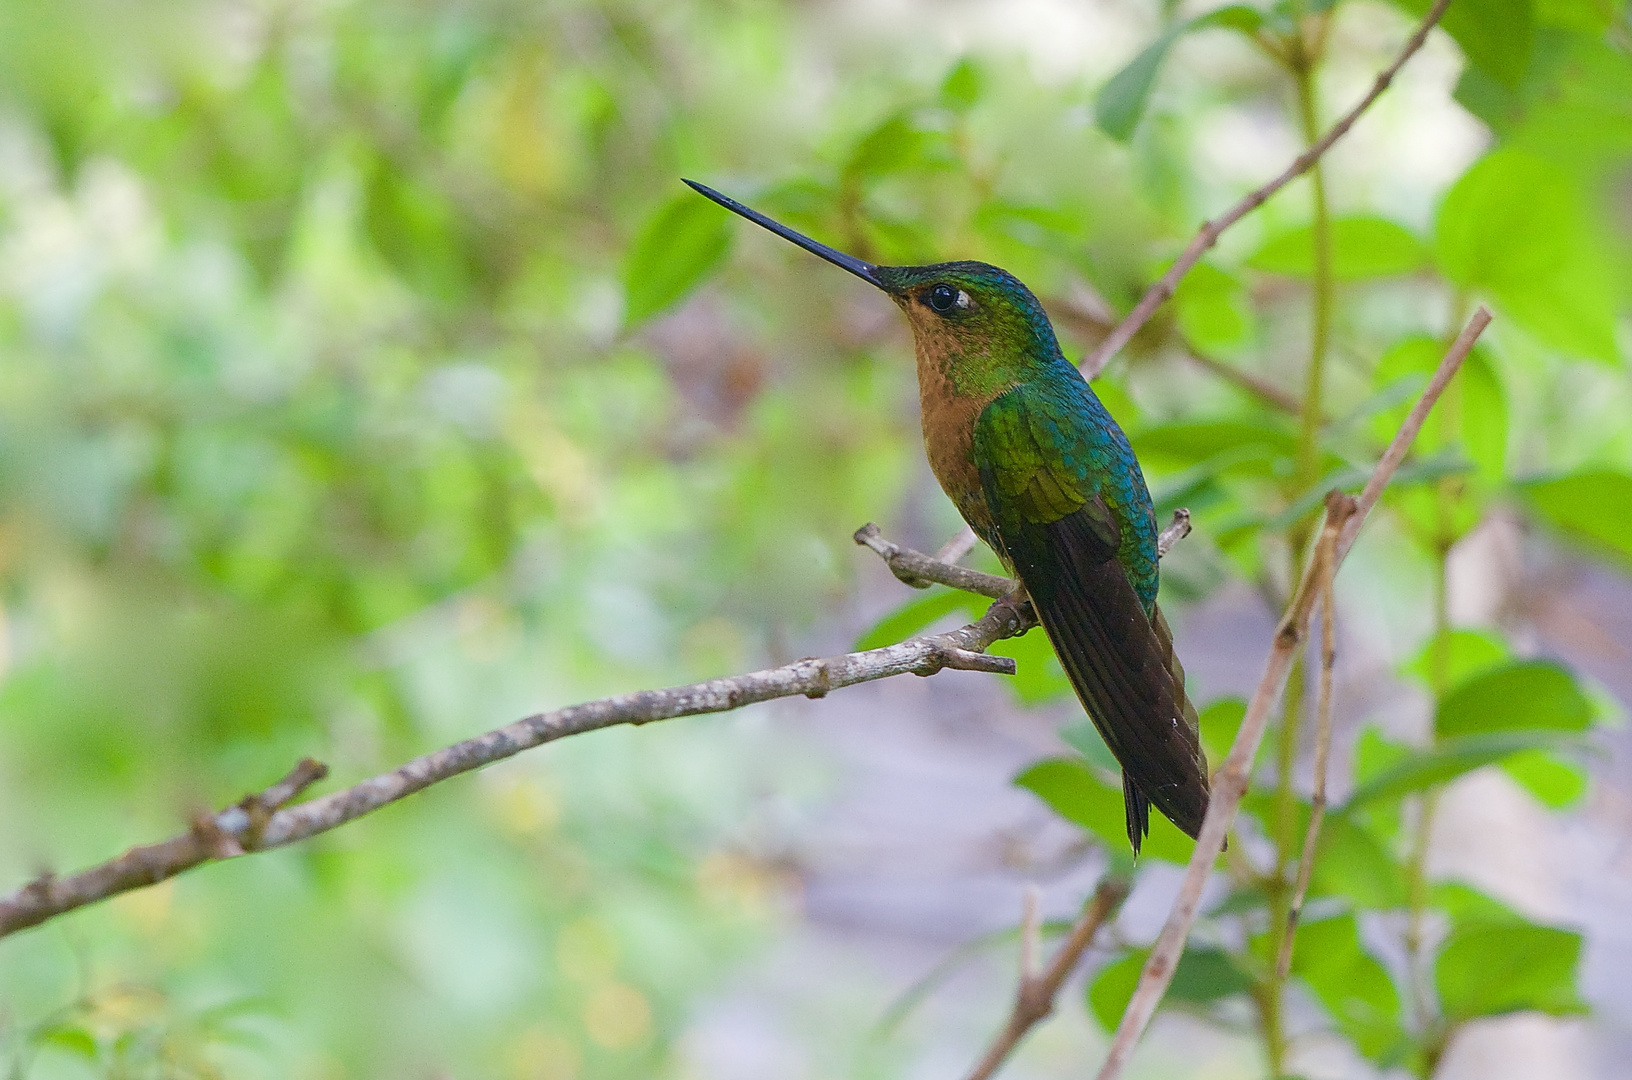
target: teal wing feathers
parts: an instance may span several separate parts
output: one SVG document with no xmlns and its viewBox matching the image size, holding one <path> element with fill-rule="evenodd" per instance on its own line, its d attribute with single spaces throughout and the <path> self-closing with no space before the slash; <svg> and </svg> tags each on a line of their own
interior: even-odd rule
<svg viewBox="0 0 1632 1080">
<path fill-rule="evenodd" d="M 1149 802 L 1187 833 L 1196 836 L 1208 802 L 1207 773 L 1194 709 L 1188 700 L 1166 623 L 1155 606 L 1154 527 L 1142 478 L 1126 469 L 1132 454 L 1119 430 L 1089 413 L 1099 405 L 1086 386 L 1053 379 L 1049 384 L 1021 383 L 993 400 L 977 419 L 972 448 L 992 522 L 989 538 L 1023 584 L 1080 700 L 1123 769 L 1128 832 L 1135 853 L 1148 829 Z M 1138 565 L 1147 548 L 1151 566 Z"/>
</svg>

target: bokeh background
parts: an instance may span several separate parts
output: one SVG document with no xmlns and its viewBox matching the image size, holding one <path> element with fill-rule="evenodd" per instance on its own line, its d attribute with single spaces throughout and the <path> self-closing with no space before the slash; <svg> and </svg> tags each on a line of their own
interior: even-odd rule
<svg viewBox="0 0 1632 1080">
<path fill-rule="evenodd" d="M 331 764 L 330 789 L 540 708 L 848 649 L 858 638 L 961 617 L 947 596 L 920 601 L 849 540 L 865 520 L 930 551 L 959 526 L 921 459 L 910 340 L 887 299 L 684 191 L 680 175 L 708 181 L 860 256 L 893 263 L 976 257 L 1009 267 L 1046 300 L 1069 354 L 1081 356 L 1208 217 L 1285 166 L 1307 135 L 1356 101 L 1423 9 L 1360 0 L 1265 7 L 1193 24 L 1206 7 L 1132 0 L 810 2 L 195 0 L 0 0 L 0 889 L 103 859 L 274 780 L 305 754 Z M 926 1078 L 961 1074 L 1008 1007 L 1022 889 L 1037 885 L 1048 917 L 1069 917 L 1111 859 L 1097 839 L 1012 782 L 1081 719 L 1030 638 L 1018 682 L 960 672 L 565 741 L 434 790 L 300 847 L 215 865 L 0 941 L 0 1064 L 13 1077 Z M 1366 467 L 1448 335 L 1479 299 L 1499 317 L 1396 499 L 1358 547 L 1340 582 L 1334 796 L 1346 799 L 1384 746 L 1431 747 L 1444 680 L 1511 657 L 1559 660 L 1584 710 L 1575 742 L 1442 778 L 1423 872 L 1580 938 L 1558 997 L 1513 1002 L 1463 1026 L 1433 1076 L 1612 1078 L 1632 1070 L 1632 747 L 1620 718 L 1632 690 L 1632 23 L 1614 0 L 1454 0 L 1453 17 L 1325 163 L 1336 280 L 1312 284 L 1310 184 L 1300 181 L 1237 227 L 1096 386 L 1134 438 L 1161 504 L 1195 509 L 1199 530 L 1168 560 L 1163 593 L 1198 702 L 1215 703 L 1254 684 L 1310 499 Z M 1158 1016 L 1133 1075 L 1256 1077 L 1266 1065 L 1246 1000 L 1223 991 Z M 1417 1072 L 1332 1020 L 1316 971 L 1289 988 L 1290 1068 L 1313 1079 Z M 1106 1037 L 1077 980 L 1007 1075 L 1078 1077 L 1096 1064 Z M 1228 372 L 1246 372 L 1298 406 L 1311 348 L 1311 292 L 1332 297 L 1323 446 L 1300 459 L 1294 417 Z M 1158 858 L 1141 864 L 1132 898 L 1090 971 L 1154 936 L 1179 872 Z M 1369 964 L 1400 969 L 1397 899 L 1360 919 Z M 1267 46 L 1290 33 L 1320 53 L 1302 90 Z M 1296 789 L 1308 787 L 1308 732 L 1293 742 Z M 1395 818 L 1367 825 L 1409 862 Z M 969 961 L 908 992 L 952 955 Z"/>
</svg>

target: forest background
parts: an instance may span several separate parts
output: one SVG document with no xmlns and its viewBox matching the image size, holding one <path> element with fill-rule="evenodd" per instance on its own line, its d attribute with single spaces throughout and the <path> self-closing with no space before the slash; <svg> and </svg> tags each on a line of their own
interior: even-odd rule
<svg viewBox="0 0 1632 1080">
<path fill-rule="evenodd" d="M 901 585 L 850 534 L 871 519 L 892 539 L 933 552 L 960 525 L 922 462 L 909 337 L 884 298 L 685 191 L 680 175 L 707 181 L 850 252 L 885 263 L 977 257 L 1012 269 L 1046 301 L 1070 356 L 1087 353 L 1207 219 L 1271 176 L 1364 94 L 1427 8 L 1352 0 L 1222 8 L 1116 0 L 971 3 L 0 2 L 0 891 L 103 860 L 269 783 L 306 755 L 331 766 L 327 791 L 542 708 L 887 642 L 978 615 L 984 600 Z M 1197 528 L 1164 563 L 1163 591 L 1215 764 L 1238 723 L 1328 488 L 1355 489 L 1476 302 L 1497 315 L 1338 579 L 1331 801 L 1291 969 L 1276 970 L 1314 778 L 1314 667 L 1294 674 L 1291 718 L 1276 725 L 1178 981 L 1130 1076 L 1618 1077 L 1632 1049 L 1632 748 L 1622 720 L 1632 680 L 1632 26 L 1612 0 L 1456 0 L 1422 51 L 1318 169 L 1236 225 L 1094 385 L 1137 447 L 1162 513 L 1187 506 Z M 218 864 L 0 939 L 0 1063 L 12 1077 L 933 1077 L 964 1072 L 1014 996 L 1016 926 L 1031 885 L 1048 920 L 1071 920 L 1098 880 L 1128 881 L 1133 892 L 1006 1076 L 1078 1076 L 1094 1066 L 1175 890 L 1188 845 L 1160 824 L 1137 869 L 1122 856 L 1105 759 L 1036 632 L 1002 645 L 1018 676 L 956 672 L 562 741 L 294 847 Z"/>
</svg>

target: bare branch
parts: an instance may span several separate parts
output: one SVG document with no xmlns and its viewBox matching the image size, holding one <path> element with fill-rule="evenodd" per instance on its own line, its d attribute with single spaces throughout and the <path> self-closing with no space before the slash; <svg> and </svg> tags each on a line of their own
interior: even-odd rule
<svg viewBox="0 0 1632 1080">
<path fill-rule="evenodd" d="M 965 525 L 961 531 L 948 540 L 934 556 L 937 561 L 952 564 L 958 563 L 974 549 L 977 539 L 971 527 Z"/>
<path fill-rule="evenodd" d="M 1336 574 L 1362 522 L 1405 457 L 1430 411 L 1492 317 L 1482 305 L 1448 351 L 1421 397 L 1379 461 L 1359 500 L 1334 492 L 1328 496 L 1326 518 L 1315 551 L 1276 630 L 1265 668 L 1226 760 L 1215 775 L 1209 807 L 1178 897 L 1143 969 L 1134 994 L 1120 1022 L 1097 1080 L 1115 1080 L 1122 1075 L 1132 1052 L 1168 986 L 1199 908 L 1201 893 L 1247 787 L 1252 763 L 1271 711 L 1281 693 L 1297 647 L 1305 639 L 1311 611 L 1327 573 L 1319 553 L 1330 551 L 1329 573 Z"/>
<path fill-rule="evenodd" d="M 1260 205 L 1292 180 L 1309 170 L 1354 124 L 1388 87 L 1402 66 L 1421 47 L 1430 31 L 1444 13 L 1451 0 L 1436 0 L 1434 5 L 1392 63 L 1377 77 L 1368 93 L 1320 139 L 1294 160 L 1280 175 L 1246 195 L 1215 221 L 1205 223 L 1167 272 L 1149 288 L 1130 312 L 1079 366 L 1085 376 L 1092 379 L 1105 365 L 1148 321 L 1159 306 L 1172 296 L 1179 282 L 1215 243 L 1223 232 Z"/>
<path fill-rule="evenodd" d="M 867 523 L 854 534 L 855 542 L 874 551 L 882 557 L 894 575 L 905 584 L 915 588 L 925 588 L 936 583 L 996 599 L 1004 597 L 1014 590 L 1016 584 L 1010 579 L 969 569 L 911 549 L 903 548 L 884 538 L 875 523 Z"/>
<path fill-rule="evenodd" d="M 1086 904 L 1083 912 L 1045 970 L 1038 975 L 1030 971 L 1023 951 L 1021 977 L 1012 1012 L 1004 1028 L 995 1038 L 980 1061 L 968 1076 L 968 1080 L 989 1080 L 1032 1027 L 1051 1013 L 1056 995 L 1102 926 L 1119 908 L 1129 892 L 1129 882 L 1119 877 L 1108 877 L 1102 880 Z"/>
<path fill-rule="evenodd" d="M 1184 355 L 1199 366 L 1246 391 L 1264 403 L 1293 416 L 1301 415 L 1301 404 L 1292 394 L 1253 374 L 1217 358 L 1186 342 Z"/>
<path fill-rule="evenodd" d="M 806 659 L 782 667 L 679 687 L 628 694 L 536 715 L 421 757 L 343 790 L 285 810 L 285 805 L 326 774 L 326 767 L 308 759 L 276 785 L 216 814 L 199 814 L 187 833 L 158 844 L 135 847 L 118 857 L 65 879 L 47 873 L 0 900 L 0 938 L 108 897 L 157 883 L 204 863 L 289 844 L 330 830 L 431 785 L 557 739 L 603 728 L 734 709 L 758 702 L 802 694 L 817 699 L 834 689 L 907 673 L 928 676 L 948 668 L 1014 675 L 1016 661 L 984 652 L 993 642 L 1023 633 L 1036 625 L 1034 614 L 1009 579 L 960 567 L 891 543 L 871 523 L 856 532 L 855 540 L 880 554 L 900 580 L 919 587 L 936 582 L 999 599 L 981 620 L 945 634 L 914 637 L 895 645 L 823 659 Z M 1187 511 L 1179 511 L 1158 540 L 1163 554 L 1190 529 Z"/>
<path fill-rule="evenodd" d="M 641 691 L 538 714 L 426 755 L 343 790 L 289 808 L 284 805 L 327 772 L 321 764 L 306 760 L 278 784 L 218 813 L 197 818 L 189 832 L 155 845 L 133 848 L 117 858 L 63 879 L 47 874 L 0 900 L 0 938 L 116 894 L 151 885 L 209 861 L 287 845 L 335 828 L 439 782 L 563 737 L 605 728 L 736 709 L 754 703 L 797 695 L 820 697 L 835 689 L 903 674 L 929 675 L 951 668 L 1014 674 L 1014 660 L 983 653 L 993 642 L 1025 632 L 1036 624 L 1025 606 L 997 602 L 981 620 L 943 634 L 916 637 L 886 647 L 822 659 L 807 659 L 772 669 L 666 689 Z"/>
</svg>

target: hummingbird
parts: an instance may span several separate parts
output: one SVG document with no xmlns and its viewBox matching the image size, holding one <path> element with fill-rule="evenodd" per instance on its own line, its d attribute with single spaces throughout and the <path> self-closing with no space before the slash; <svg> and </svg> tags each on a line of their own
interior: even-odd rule
<svg viewBox="0 0 1632 1080">
<path fill-rule="evenodd" d="M 1032 292 L 1009 272 L 983 262 L 959 261 L 917 266 L 879 266 L 830 248 L 700 183 L 684 180 L 696 192 L 881 289 L 905 314 L 914 336 L 925 448 L 935 478 L 967 523 L 1017 578 L 1084 709 L 1121 766 L 1127 834 L 1135 856 L 1148 833 L 1151 804 L 1193 839 L 1199 831 L 1209 800 L 1208 774 L 1197 721 L 1167 623 L 1157 603 L 1159 577 L 1156 518 L 1143 473 L 1125 435 L 1074 364 L 1065 359 L 1043 307 Z"/>
</svg>

